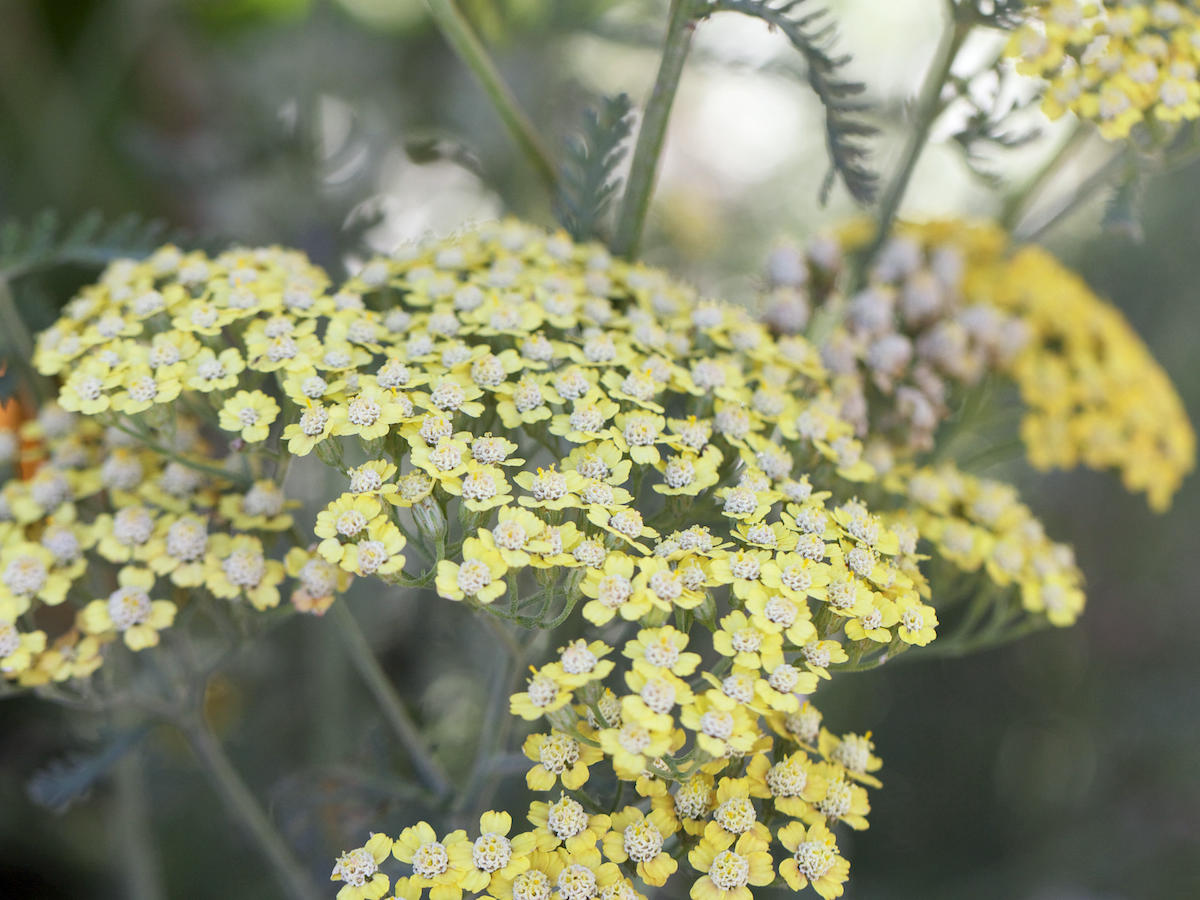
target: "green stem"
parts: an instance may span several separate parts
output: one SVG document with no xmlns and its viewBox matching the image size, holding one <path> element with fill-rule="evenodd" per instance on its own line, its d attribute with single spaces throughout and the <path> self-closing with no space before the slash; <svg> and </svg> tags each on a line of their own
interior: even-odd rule
<svg viewBox="0 0 1200 900">
<path fill-rule="evenodd" d="M 864 259 L 861 271 L 865 274 L 871 261 L 888 237 L 917 164 L 927 144 L 931 129 L 942 110 L 941 95 L 959 50 L 971 29 L 970 24 L 957 21 L 954 17 L 955 7 L 951 5 L 951 23 L 944 35 L 920 93 L 916 108 L 916 121 L 903 152 L 899 167 L 889 182 L 882 198 L 875 237 Z"/>
<path fill-rule="evenodd" d="M 453 0 L 426 0 L 426 4 L 437 26 L 454 51 L 471 70 L 481 85 L 499 116 L 538 174 L 552 192 L 557 191 L 558 179 L 556 166 L 551 155 L 543 144 L 532 122 L 521 108 L 515 96 L 507 85 L 478 37 Z"/>
<path fill-rule="evenodd" d="M 1025 217 L 1033 203 L 1038 199 L 1042 189 L 1048 185 L 1058 173 L 1060 166 L 1074 155 L 1085 144 L 1092 133 L 1092 127 L 1079 120 L 1068 137 L 1040 168 L 1024 187 L 1009 197 L 1006 201 L 999 219 L 1001 225 L 1010 232 Z"/>
<path fill-rule="evenodd" d="M 270 863 L 275 875 L 287 896 L 296 900 L 320 900 L 323 895 L 307 874 L 235 768 L 219 741 L 203 720 L 201 714 L 179 722 L 178 726 L 192 749 L 197 759 L 234 817 L 251 836 Z"/>
<path fill-rule="evenodd" d="M 165 900 L 161 869 L 154 847 L 149 799 L 142 771 L 139 749 L 135 747 L 126 752 L 116 766 L 115 774 L 117 797 L 117 827 L 115 836 L 119 842 L 123 865 L 124 895 L 132 900 Z"/>
<path fill-rule="evenodd" d="M 451 784 L 446 774 L 427 746 L 416 724 L 408 712 L 378 660 L 371 645 L 345 601 L 340 599 L 331 606 L 329 616 L 338 626 L 352 662 L 374 697 L 394 733 L 408 753 L 419 776 L 435 795 L 444 796 L 450 792 Z"/>
<path fill-rule="evenodd" d="M 1094 195 L 1096 191 L 1110 183 L 1116 171 L 1128 164 L 1125 150 L 1119 150 L 1089 176 L 1080 183 L 1067 200 L 1035 226 L 1017 229 L 1014 234 L 1017 239 L 1027 242 L 1034 242 Z"/>
<path fill-rule="evenodd" d="M 659 160 L 664 142 L 672 105 L 690 47 L 698 7 L 695 0 L 672 0 L 668 27 L 663 54 L 655 83 L 645 109 L 633 155 L 612 247 L 615 252 L 625 257 L 634 257 L 639 246 L 654 186 Z"/>
<path fill-rule="evenodd" d="M 137 439 L 150 449 L 159 454 L 186 467 L 230 481 L 243 487 L 249 486 L 252 480 L 248 477 L 221 467 L 207 464 L 184 456 L 175 452 L 151 439 L 146 433 L 123 424 L 119 420 L 114 420 L 109 423 L 119 430 Z"/>
</svg>

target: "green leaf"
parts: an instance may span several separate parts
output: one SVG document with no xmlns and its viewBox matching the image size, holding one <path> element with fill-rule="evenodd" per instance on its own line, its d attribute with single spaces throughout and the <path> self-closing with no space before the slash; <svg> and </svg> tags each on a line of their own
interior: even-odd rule
<svg viewBox="0 0 1200 900">
<path fill-rule="evenodd" d="M 147 724 L 136 728 L 115 732 L 103 746 L 91 753 L 76 753 L 48 764 L 32 776 L 27 785 L 28 796 L 35 803 L 57 813 L 61 813 L 86 796 L 94 785 L 130 750 L 137 745 L 150 729 Z"/>
<path fill-rule="evenodd" d="M 126 256 L 143 257 L 169 238 L 166 226 L 159 220 L 147 220 L 135 214 L 129 214 L 108 222 L 97 211 L 90 212 L 66 227 L 62 226 L 56 213 L 47 209 L 26 223 L 11 219 L 0 226 L 0 279 L 10 281 L 41 271 L 65 265 L 101 267 L 116 258 Z"/>
<path fill-rule="evenodd" d="M 627 153 L 634 118 L 632 102 L 626 94 L 613 97 L 604 98 L 599 110 L 588 110 L 585 114 L 584 126 L 581 134 L 567 142 L 567 154 L 561 172 L 559 193 L 556 202 L 557 218 L 577 242 L 603 237 L 605 218 L 620 185 L 617 170 Z"/>
<path fill-rule="evenodd" d="M 809 0 L 715 0 L 709 8 L 710 12 L 728 11 L 758 18 L 784 34 L 806 62 L 808 83 L 824 107 L 826 142 L 831 167 L 821 184 L 819 195 L 823 204 L 836 181 L 839 177 L 853 198 L 862 205 L 872 203 L 878 190 L 878 175 L 869 167 L 869 149 L 865 140 L 875 135 L 878 129 L 859 118 L 868 107 L 859 99 L 866 87 L 863 83 L 842 78 L 840 72 L 852 59 L 847 55 L 834 53 L 838 30 L 825 9 L 798 14 Z"/>
</svg>

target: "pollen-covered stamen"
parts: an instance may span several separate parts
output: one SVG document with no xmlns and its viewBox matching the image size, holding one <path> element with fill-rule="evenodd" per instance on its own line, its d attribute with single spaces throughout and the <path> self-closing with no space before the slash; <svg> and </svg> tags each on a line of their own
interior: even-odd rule
<svg viewBox="0 0 1200 900">
<path fill-rule="evenodd" d="M 729 490 L 724 496 L 723 505 L 724 511 L 728 514 L 736 516 L 749 515 L 757 509 L 758 501 L 755 491 L 742 487 L 736 487 Z"/>
<path fill-rule="evenodd" d="M 808 772 L 804 765 L 797 757 L 793 756 L 774 765 L 768 770 L 766 777 L 767 785 L 773 796 L 779 798 L 797 797 L 801 796 L 807 786 Z"/>
<path fill-rule="evenodd" d="M 733 733 L 735 722 L 732 714 L 723 711 L 711 710 L 702 715 L 700 721 L 700 731 L 704 734 L 719 740 L 727 740 Z"/>
<path fill-rule="evenodd" d="M 557 879 L 557 886 L 561 900 L 589 900 L 596 894 L 597 886 L 596 876 L 589 867 L 579 864 L 571 864 L 560 872 Z"/>
<path fill-rule="evenodd" d="M 632 584 L 629 579 L 622 575 L 614 573 L 606 576 L 601 580 L 597 588 L 597 598 L 601 604 L 610 609 L 616 609 L 625 603 L 632 594 Z"/>
<path fill-rule="evenodd" d="M 266 565 L 262 553 L 255 550 L 239 549 L 232 552 L 222 563 L 222 569 L 231 584 L 239 588 L 252 588 L 259 585 L 266 572 Z"/>
<path fill-rule="evenodd" d="M 530 681 L 527 691 L 531 704 L 538 708 L 544 708 L 553 704 L 559 696 L 559 685 L 551 678 L 544 675 L 537 675 Z"/>
<path fill-rule="evenodd" d="M 127 546 L 139 546 L 146 543 L 153 534 L 154 522 L 152 515 L 143 507 L 125 507 L 117 512 L 113 520 L 113 536 L 118 542 Z"/>
<path fill-rule="evenodd" d="M 568 644 L 563 650 L 560 659 L 563 670 L 569 674 L 576 675 L 590 673 L 598 663 L 598 659 L 582 638 Z"/>
<path fill-rule="evenodd" d="M 753 628 L 745 628 L 733 633 L 731 637 L 731 643 L 734 649 L 740 653 L 751 653 L 755 652 L 760 648 L 762 641 L 762 634 Z"/>
<path fill-rule="evenodd" d="M 350 423 L 358 427 L 368 427 L 374 425 L 379 419 L 382 413 L 382 408 L 380 404 L 370 397 L 359 395 L 351 400 L 347 408 L 347 418 Z"/>
<path fill-rule="evenodd" d="M 444 845 L 436 840 L 420 845 L 413 856 L 412 866 L 414 875 L 422 878 L 433 879 L 445 873 L 449 868 L 450 863 L 448 854 Z"/>
<path fill-rule="evenodd" d="M 553 885 L 548 875 L 540 870 L 535 869 L 523 873 L 517 876 L 512 885 L 512 895 L 515 900 L 550 900 L 553 892 Z"/>
<path fill-rule="evenodd" d="M 734 797 L 724 802 L 714 811 L 713 818 L 723 829 L 733 834 L 740 834 L 750 830 L 757 821 L 756 811 L 750 799 L 743 797 Z"/>
<path fill-rule="evenodd" d="M 789 628 L 796 622 L 799 612 L 797 606 L 791 601 L 785 597 L 777 595 L 767 601 L 764 607 L 764 615 L 770 622 L 783 628 Z M 785 570 L 781 577 L 785 584 L 787 583 L 787 570 Z M 792 584 L 787 585 L 794 588 Z"/>
<path fill-rule="evenodd" d="M 832 869 L 836 861 L 835 851 L 823 842 L 813 841 L 803 841 L 797 847 L 794 856 L 799 871 L 810 881 L 818 881 Z"/>
<path fill-rule="evenodd" d="M 924 627 L 924 618 L 920 610 L 910 607 L 904 610 L 901 615 L 901 623 L 905 629 L 911 632 L 920 632 Z"/>
<path fill-rule="evenodd" d="M 493 833 L 483 833 L 472 845 L 472 861 L 476 868 L 484 872 L 491 873 L 503 868 L 508 864 L 512 856 L 512 850 L 511 843 L 506 836 Z"/>
<path fill-rule="evenodd" d="M 357 535 L 367 527 L 368 519 L 362 511 L 355 509 L 351 509 L 340 513 L 334 522 L 337 533 L 345 537 L 353 537 Z"/>
<path fill-rule="evenodd" d="M 836 822 L 850 812 L 852 805 L 853 795 L 851 786 L 840 778 L 832 781 L 828 784 L 825 795 L 815 806 L 830 822 Z"/>
<path fill-rule="evenodd" d="M 376 873 L 379 867 L 373 855 L 365 848 L 359 848 L 347 852 L 338 857 L 332 875 L 349 885 L 360 887 L 366 884 Z"/>
<path fill-rule="evenodd" d="M 748 859 L 732 850 L 727 849 L 720 852 L 713 860 L 708 873 L 709 877 L 717 887 L 723 891 L 733 891 L 743 888 L 748 884 L 750 872 L 750 863 Z"/>
<path fill-rule="evenodd" d="M 686 487 L 692 483 L 695 477 L 695 465 L 689 460 L 682 457 L 672 457 L 667 463 L 664 470 L 664 479 L 670 488 L 678 490 Z"/>
<path fill-rule="evenodd" d="M 107 613 L 117 631 L 123 631 L 143 623 L 149 619 L 152 609 L 152 602 L 146 591 L 137 587 L 130 586 L 119 588 L 110 594 L 107 603 Z"/>
<path fill-rule="evenodd" d="M 307 436 L 314 437 L 322 434 L 325 430 L 329 420 L 329 411 L 322 406 L 314 406 L 304 411 L 301 415 L 299 421 L 300 430 Z"/>
<path fill-rule="evenodd" d="M 48 575 L 45 565 L 36 557 L 23 555 L 12 560 L 5 569 L 3 576 L 3 581 L 6 587 L 14 594 L 20 596 L 30 596 L 37 593 L 45 586 Z"/>
<path fill-rule="evenodd" d="M 580 803 L 569 797 L 564 796 L 557 802 L 549 806 L 548 813 L 547 827 L 553 834 L 561 840 L 567 840 L 582 833 L 588 827 L 588 816 Z"/>
<path fill-rule="evenodd" d="M 623 832 L 623 845 L 625 852 L 631 860 L 637 863 L 643 863 L 650 862 L 662 852 L 664 839 L 659 829 L 648 820 L 644 819 L 626 826 Z"/>
<path fill-rule="evenodd" d="M 558 776 L 573 767 L 578 761 L 580 756 L 580 746 L 575 739 L 562 732 L 555 732 L 543 740 L 539 748 L 539 763 L 549 772 Z"/>
<path fill-rule="evenodd" d="M 165 540 L 166 551 L 169 556 L 183 562 L 192 562 L 202 559 L 207 548 L 208 540 L 206 524 L 199 517 L 189 516 L 175 521 L 168 529 Z"/>
<path fill-rule="evenodd" d="M 482 469 L 470 473 L 463 479 L 461 488 L 463 499 L 479 502 L 487 501 L 495 497 L 499 492 L 495 477 L 489 470 Z"/>
</svg>

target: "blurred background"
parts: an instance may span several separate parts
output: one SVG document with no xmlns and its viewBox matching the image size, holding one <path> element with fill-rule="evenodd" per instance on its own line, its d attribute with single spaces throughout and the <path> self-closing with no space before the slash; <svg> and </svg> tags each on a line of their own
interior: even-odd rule
<svg viewBox="0 0 1200 900">
<path fill-rule="evenodd" d="M 421 0 L 0 0 L 0 218 L 27 222 L 48 208 L 68 224 L 91 210 L 160 220 L 183 241 L 285 244 L 302 248 L 336 273 L 371 251 L 509 212 L 552 225 L 551 204 L 468 73 L 433 28 Z M 1200 892 L 1200 558 L 1200 481 L 1192 477 L 1167 515 L 1157 517 L 1104 476 L 1074 473 L 1047 478 L 1009 468 L 1054 537 L 1074 543 L 1089 583 L 1089 610 L 1080 625 L 969 658 L 899 664 L 889 672 L 842 677 L 821 704 L 833 731 L 871 727 L 885 766 L 869 832 L 854 836 L 848 897 L 1001 900 L 1176 900 Z M 721 17 L 703 24 L 677 102 L 646 242 L 646 257 L 731 300 L 752 300 L 769 250 L 853 214 L 853 203 L 838 189 L 824 208 L 815 199 L 826 166 L 819 110 L 783 40 L 757 23 Z M 397 780 L 391 746 L 356 687 L 337 640 L 307 619 L 291 622 L 240 658 L 213 690 L 209 705 L 234 757 L 321 878 L 337 850 L 356 845 L 369 826 L 394 832 L 422 813 Z M 26 698 L 0 704 L 0 898 L 126 897 L 119 873 L 125 847 L 110 777 L 61 813 L 30 802 L 29 780 L 102 745 L 106 725 Z M 653 80 L 666 0 L 463 0 L 462 5 L 555 151 L 581 127 L 582 111 L 603 95 L 627 91 L 639 105 Z M 1098 291 L 1120 305 L 1179 387 L 1194 422 L 1200 419 L 1200 367 L 1196 359 L 1200 166 L 1145 183 L 1139 234 L 1101 228 L 1102 197 L 1058 224 L 1044 239 Z M 449 762 L 470 760 L 488 681 L 486 634 L 461 610 L 427 598 L 381 607 L 360 596 L 355 609 L 392 643 L 386 662 Z M 168 897 L 272 897 L 273 884 L 249 842 L 229 827 L 182 744 L 155 732 L 135 760 L 146 775 L 151 828 Z M 937 42 L 938 6 L 919 0 L 830 2 L 882 130 L 874 160 L 885 173 L 898 152 L 906 109 Z M 998 197 L 951 146 L 936 145 L 921 160 L 904 210 L 912 216 L 994 214 Z M 92 270 L 83 266 L 20 282 L 22 307 L 41 325 Z M 1000 167 L 1001 174 L 1026 175 L 1056 133 L 1044 122 L 1045 137 Z M 319 728 L 294 712 L 320 709 Z M 512 760 L 498 760 L 499 772 L 524 770 Z"/>
</svg>

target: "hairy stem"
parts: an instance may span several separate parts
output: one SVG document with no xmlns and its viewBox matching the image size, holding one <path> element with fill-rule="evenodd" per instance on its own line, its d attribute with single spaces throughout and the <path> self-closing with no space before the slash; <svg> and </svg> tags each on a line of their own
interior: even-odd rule
<svg viewBox="0 0 1200 900">
<path fill-rule="evenodd" d="M 329 616 L 337 625 L 347 648 L 351 661 L 373 695 L 389 725 L 411 758 L 414 768 L 422 780 L 435 795 L 444 796 L 450 792 L 451 784 L 446 774 L 427 746 L 416 724 L 408 712 L 378 660 L 371 645 L 345 601 L 339 599 L 330 609 Z"/>
<path fill-rule="evenodd" d="M 149 799 L 141 767 L 141 755 L 137 747 L 127 750 L 115 767 L 117 815 L 118 825 L 115 836 L 119 842 L 125 896 L 132 900 L 165 900 L 161 869 L 154 847 Z"/>
<path fill-rule="evenodd" d="M 204 721 L 199 713 L 178 724 L 201 766 L 212 782 L 232 815 L 251 836 L 269 862 L 279 883 L 284 889 L 286 895 L 294 900 L 319 900 L 324 896 L 310 878 L 239 774 L 216 737 Z"/>
<path fill-rule="evenodd" d="M 558 182 L 557 167 L 528 116 L 523 110 L 468 21 L 453 0 L 426 0 L 426 4 L 437 26 L 454 51 L 472 71 L 501 119 L 539 176 L 552 192 L 556 192 Z"/>
<path fill-rule="evenodd" d="M 888 237 L 918 162 L 927 144 L 932 126 L 942 111 L 941 94 L 958 53 L 970 30 L 970 25 L 954 20 L 952 7 L 950 27 L 945 33 L 921 90 L 916 107 L 916 120 L 902 154 L 898 169 L 888 183 L 880 203 L 876 234 L 864 260 L 862 270 L 865 274 L 871 261 Z"/>
<path fill-rule="evenodd" d="M 672 0 L 668 27 L 663 54 L 655 83 L 643 114 L 620 211 L 612 249 L 621 256 L 634 257 L 639 247 L 652 194 L 671 109 L 691 43 L 697 8 L 696 0 Z"/>
</svg>

